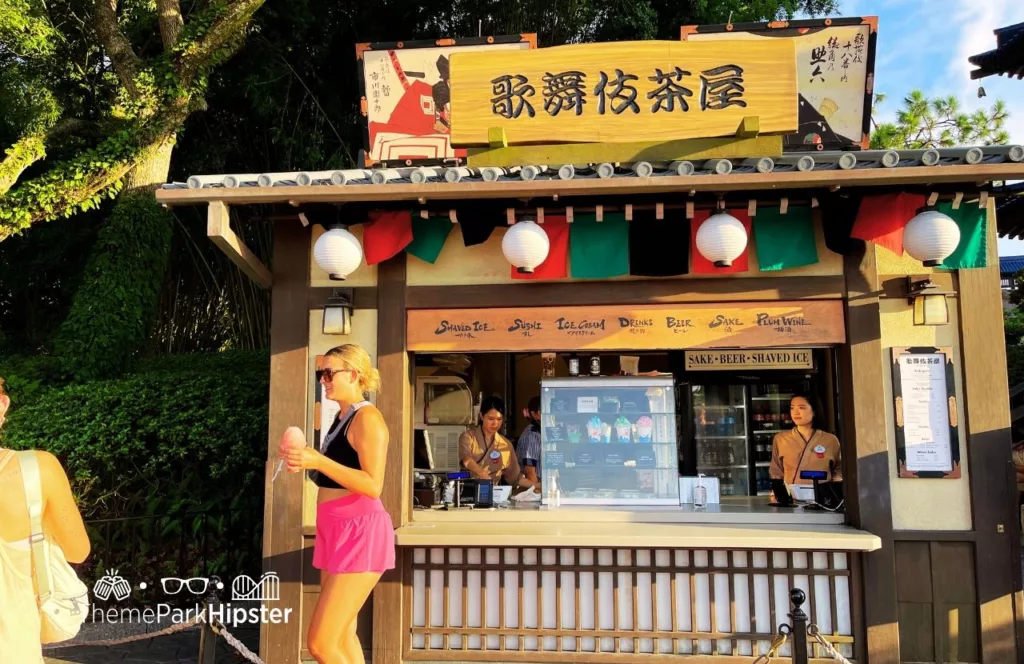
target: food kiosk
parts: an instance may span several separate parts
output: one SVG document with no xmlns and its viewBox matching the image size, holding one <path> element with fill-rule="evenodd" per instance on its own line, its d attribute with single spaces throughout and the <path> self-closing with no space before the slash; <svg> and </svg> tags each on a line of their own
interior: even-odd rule
<svg viewBox="0 0 1024 664">
<path fill-rule="evenodd" d="M 383 376 L 377 401 L 391 432 L 383 500 L 397 528 L 399 568 L 384 576 L 359 627 L 375 662 L 748 662 L 765 652 L 787 618 L 789 589 L 804 589 L 808 616 L 828 642 L 854 661 L 1016 661 L 1020 614 L 1019 533 L 1014 517 L 993 182 L 1024 178 L 1024 151 L 1018 146 L 876 152 L 865 149 L 873 71 L 835 73 L 825 97 L 805 81 L 818 40 L 872 61 L 877 24 L 871 17 L 751 27 L 686 27 L 681 41 L 536 48 L 531 36 L 361 45 L 369 117 L 388 111 L 371 74 L 419 71 L 443 56 L 450 72 L 448 101 L 421 107 L 451 125 L 423 143 L 377 131 L 361 169 L 196 177 L 156 192 L 164 205 L 207 205 L 211 236 L 244 271 L 272 291 L 270 418 L 264 564 L 281 578 L 281 601 L 300 608 L 301 622 L 264 628 L 260 656 L 276 663 L 299 662 L 320 577 L 310 564 L 315 525 L 315 489 L 298 474 L 272 479 L 277 443 L 287 425 L 303 424 L 314 441 L 323 425 L 313 370 L 327 349 L 349 341 L 368 348 Z M 561 499 L 494 509 L 421 509 L 414 500 L 417 369 L 437 355 L 469 355 L 476 373 L 463 375 L 474 403 L 483 387 L 522 409 L 532 392 L 542 397 L 543 485 L 557 472 Z M 811 388 L 825 401 L 827 421 L 842 443 L 846 504 L 841 511 L 773 508 L 764 493 L 765 434 L 786 428 L 788 395 Z M 270 269 L 245 248 L 229 224 L 229 213 L 254 214 L 273 208 L 274 252 Z M 719 502 L 700 508 L 685 500 L 686 486 L 700 474 L 718 479 Z M 569 376 L 569 362 L 599 358 L 596 376 Z M 821 647 L 812 643 L 810 661 L 825 661 Z M 340 308 L 349 326 L 330 326 Z M 555 370 L 545 374 L 545 356 L 554 353 Z"/>
</svg>

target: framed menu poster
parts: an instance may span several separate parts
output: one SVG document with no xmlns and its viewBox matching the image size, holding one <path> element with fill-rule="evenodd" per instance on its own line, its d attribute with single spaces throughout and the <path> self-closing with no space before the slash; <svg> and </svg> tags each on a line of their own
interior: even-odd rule
<svg viewBox="0 0 1024 664">
<path fill-rule="evenodd" d="M 960 456 L 952 348 L 941 347 L 899 347 L 892 349 L 892 375 L 898 470 L 900 478 L 961 478 Z"/>
</svg>

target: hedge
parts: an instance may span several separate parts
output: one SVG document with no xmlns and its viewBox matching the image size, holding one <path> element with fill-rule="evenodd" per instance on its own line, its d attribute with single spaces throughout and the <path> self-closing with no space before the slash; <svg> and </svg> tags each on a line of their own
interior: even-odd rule
<svg viewBox="0 0 1024 664">
<path fill-rule="evenodd" d="M 45 449 L 56 455 L 65 465 L 85 518 L 110 518 L 184 509 L 201 509 L 247 495 L 260 502 L 267 440 L 269 360 L 266 351 L 233 351 L 209 355 L 163 357 L 143 364 L 136 373 L 117 379 L 62 386 L 59 368 L 45 365 L 57 385 L 48 384 L 44 373 L 42 377 L 16 373 L 7 376 L 14 405 L 0 439 L 3 445 L 14 449 Z M 8 368 L 25 368 L 25 364 L 8 364 Z"/>
</svg>

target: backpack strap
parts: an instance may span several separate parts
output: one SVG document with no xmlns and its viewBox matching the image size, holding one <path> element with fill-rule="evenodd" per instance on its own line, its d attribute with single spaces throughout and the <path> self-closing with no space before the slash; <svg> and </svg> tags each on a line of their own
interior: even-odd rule
<svg viewBox="0 0 1024 664">
<path fill-rule="evenodd" d="M 29 538 L 32 552 L 33 570 L 39 592 L 39 603 L 47 602 L 53 590 L 50 568 L 49 549 L 46 545 L 42 524 L 44 505 L 42 498 L 41 478 L 35 451 L 22 451 L 16 453 L 20 464 L 24 489 L 29 511 L 31 534 Z"/>
<path fill-rule="evenodd" d="M 11 459 L 15 458 L 15 451 L 0 449 L 0 470 L 4 470 L 3 469 Z"/>
</svg>

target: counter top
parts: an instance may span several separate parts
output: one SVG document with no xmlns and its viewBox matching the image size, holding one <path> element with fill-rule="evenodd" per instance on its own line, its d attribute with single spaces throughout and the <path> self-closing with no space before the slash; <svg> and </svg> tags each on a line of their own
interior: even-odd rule
<svg viewBox="0 0 1024 664">
<path fill-rule="evenodd" d="M 550 548 L 581 547 L 610 548 L 633 547 L 705 549 L 758 549 L 836 551 L 874 551 L 881 548 L 880 537 L 842 525 L 820 525 L 659 523 L 621 522 L 613 528 L 596 528 L 591 522 L 541 521 L 535 519 L 516 521 L 491 521 L 413 522 L 396 530 L 397 544 L 409 547 L 460 546 L 483 547 L 541 547 Z"/>
<path fill-rule="evenodd" d="M 542 508 L 538 503 L 516 503 L 506 508 L 442 510 L 413 510 L 412 521 L 417 524 L 486 523 L 515 523 L 519 522 L 542 523 L 618 523 L 748 525 L 754 527 L 769 525 L 844 525 L 845 514 L 799 508 L 782 508 L 770 506 L 765 497 L 727 497 L 721 504 L 711 505 L 699 510 L 690 505 L 659 507 L 619 507 L 563 506 L 557 509 Z"/>
</svg>

